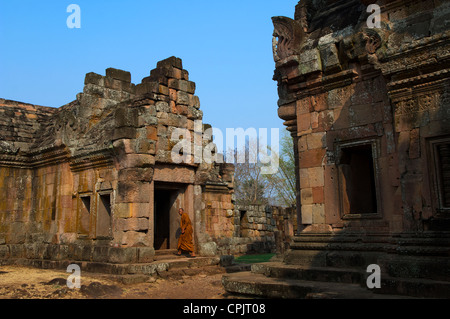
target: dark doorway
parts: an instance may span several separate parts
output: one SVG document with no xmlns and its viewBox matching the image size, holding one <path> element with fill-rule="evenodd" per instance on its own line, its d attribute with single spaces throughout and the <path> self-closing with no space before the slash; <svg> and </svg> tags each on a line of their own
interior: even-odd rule
<svg viewBox="0 0 450 319">
<path fill-rule="evenodd" d="M 174 206 L 177 196 L 177 191 L 164 189 L 155 189 L 154 200 L 154 249 L 159 250 L 170 249 L 171 247 L 171 227 L 171 216 L 173 213 Z"/>
<path fill-rule="evenodd" d="M 371 144 L 366 144 L 357 146 L 347 147 L 342 149 L 340 161 L 341 181 L 341 189 L 343 198 L 344 214 L 373 214 L 377 213 L 376 187 L 375 178 L 374 161 Z"/>
</svg>

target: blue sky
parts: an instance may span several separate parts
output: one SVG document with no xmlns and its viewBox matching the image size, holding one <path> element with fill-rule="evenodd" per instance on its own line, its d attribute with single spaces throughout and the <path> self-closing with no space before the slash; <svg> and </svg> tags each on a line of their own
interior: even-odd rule
<svg viewBox="0 0 450 319">
<path fill-rule="evenodd" d="M 274 68 L 271 44 L 273 28 L 270 17 L 279 15 L 293 17 L 297 0 L 268 1 L 242 0 L 217 1 L 213 0 L 169 1 L 80 0 L 28 1 L 18 0 L 12 1 L 0 0 L 0 93 L 0 97 L 40 105 L 59 107 L 74 100 L 83 89 L 85 73 L 94 72 L 104 75 L 106 68 L 113 67 L 131 72 L 133 83 L 140 83 L 143 77 L 147 77 L 158 61 L 171 56 L 182 58 L 184 68 L 189 71 L 191 80 L 197 83 L 196 95 L 200 96 L 201 108 L 204 112 L 204 121 L 225 132 L 225 128 L 283 128 L 282 121 L 277 115 L 277 85 L 272 79 Z M 81 29 L 69 29 L 65 23 L 69 14 L 65 11 L 72 2 L 81 7 Z"/>
</svg>

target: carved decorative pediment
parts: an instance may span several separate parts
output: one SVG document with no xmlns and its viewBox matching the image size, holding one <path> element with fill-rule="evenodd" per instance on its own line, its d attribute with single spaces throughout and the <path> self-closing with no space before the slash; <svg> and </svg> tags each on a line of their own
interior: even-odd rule
<svg viewBox="0 0 450 319">
<path fill-rule="evenodd" d="M 285 59 L 290 56 L 298 54 L 301 48 L 301 46 L 305 38 L 305 33 L 303 28 L 300 22 L 287 17 L 273 17 L 272 20 L 274 25 L 273 44 L 273 50 L 274 58 L 275 62 Z"/>
</svg>

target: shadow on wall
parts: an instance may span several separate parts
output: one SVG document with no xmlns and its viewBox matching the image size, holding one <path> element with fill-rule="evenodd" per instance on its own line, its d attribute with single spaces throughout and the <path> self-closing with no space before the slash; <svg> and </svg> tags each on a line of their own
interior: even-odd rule
<svg viewBox="0 0 450 319">
<path fill-rule="evenodd" d="M 358 82 L 350 89 L 341 89 L 341 93 L 348 96 L 341 109 L 334 108 L 332 120 L 319 123 L 319 127 L 327 132 L 324 142 L 328 160 L 324 169 L 324 185 L 325 189 L 327 225 L 310 225 L 295 238 L 290 250 L 285 257 L 285 263 L 312 267 L 329 267 L 355 269 L 346 274 L 326 279 L 365 284 L 368 265 L 378 264 L 382 271 L 382 288 L 377 292 L 418 296 L 448 296 L 448 288 L 439 285 L 407 282 L 406 278 L 450 281 L 450 243 L 448 210 L 450 202 L 450 94 L 449 85 L 438 91 L 415 92 L 407 99 L 389 101 L 384 78 L 380 75 L 370 80 Z M 325 114 L 318 119 L 326 119 L 330 111 Z"/>
</svg>

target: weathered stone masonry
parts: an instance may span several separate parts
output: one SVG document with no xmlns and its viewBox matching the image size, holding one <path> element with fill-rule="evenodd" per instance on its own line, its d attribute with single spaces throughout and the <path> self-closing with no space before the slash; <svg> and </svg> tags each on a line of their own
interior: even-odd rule
<svg viewBox="0 0 450 319">
<path fill-rule="evenodd" d="M 274 57 L 276 64 L 275 78 L 279 87 L 279 114 L 293 136 L 297 161 L 298 212 L 300 231 L 284 260 L 288 263 L 327 266 L 354 266 L 363 269 L 372 263 L 382 265 L 385 279 L 385 291 L 413 293 L 400 284 L 403 278 L 424 278 L 449 281 L 449 246 L 450 242 L 449 187 L 450 106 L 449 102 L 450 34 L 448 22 L 450 17 L 450 3 L 446 1 L 325 1 L 301 1 L 296 8 L 295 19 L 280 17 L 273 18 L 275 28 Z M 381 28 L 368 28 L 366 8 L 373 2 L 381 7 Z"/>
<path fill-rule="evenodd" d="M 221 218 L 230 210 L 234 210 L 233 191 L 233 166 L 214 164 L 195 164 L 192 158 L 188 163 L 173 164 L 170 153 L 176 143 L 170 139 L 174 128 L 187 128 L 191 133 L 191 142 L 194 146 L 194 121 L 202 121 L 199 98 L 195 94 L 195 83 L 190 81 L 188 72 L 184 70 L 180 59 L 173 57 L 157 63 L 157 67 L 138 85 L 131 83 L 131 73 L 115 69 L 107 69 L 105 76 L 93 73 L 86 74 L 84 89 L 73 102 L 59 108 L 51 108 L 0 99 L 0 260 L 35 259 L 37 265 L 44 260 L 120 263 L 140 263 L 152 261 L 155 250 L 176 248 L 179 223 L 177 211 L 182 206 L 189 214 L 194 224 L 196 250 L 202 256 L 216 255 L 217 249 L 214 238 L 221 235 L 214 218 Z"/>
<path fill-rule="evenodd" d="M 192 156 L 184 163 L 174 163 L 170 153 L 179 141 L 171 138 L 175 129 L 187 129 L 190 133 L 191 151 L 195 152 L 195 147 L 211 146 L 212 140 L 204 131 L 211 127 L 201 122 L 203 116 L 199 99 L 195 94 L 196 84 L 192 82 L 180 59 L 173 57 L 157 63 L 157 68 L 138 85 L 132 84 L 130 72 L 109 68 L 104 75 L 86 73 L 84 89 L 73 102 L 56 109 L 0 99 L 0 227 L 0 260 L 49 267 L 63 266 L 70 262 L 87 262 L 87 269 L 98 270 L 97 264 L 147 263 L 153 261 L 156 250 L 176 249 L 179 226 L 178 208 L 183 207 L 193 221 L 196 252 L 201 256 L 233 255 L 279 251 L 294 232 L 290 209 L 260 206 L 240 208 L 234 205 L 234 165 L 202 162 L 196 164 Z M 240 212 L 246 212 L 245 219 Z"/>
<path fill-rule="evenodd" d="M 450 1 L 371 0 L 301 0 L 296 7 L 294 19 L 274 16 L 274 58 L 276 66 L 274 80 L 278 82 L 279 100 L 278 113 L 293 136 L 296 161 L 298 232 L 284 256 L 284 262 L 252 268 L 254 281 L 251 285 L 237 277 L 225 279 L 226 290 L 274 296 L 301 295 L 301 288 L 310 289 L 302 280 L 327 281 L 341 283 L 358 283 L 366 289 L 367 267 L 373 263 L 381 267 L 381 287 L 373 292 L 400 294 L 422 297 L 449 297 L 450 285 L 450 152 L 450 24 Z M 381 10 L 381 28 L 369 28 L 367 22 L 370 14 L 367 10 L 369 4 L 378 4 Z M 286 278 L 298 280 L 292 289 L 276 285 Z M 269 285 L 268 277 L 277 277 Z"/>
<path fill-rule="evenodd" d="M 262 205 L 253 205 L 243 206 L 237 205 L 234 212 L 228 212 L 228 223 L 233 232 L 227 236 L 218 237 L 216 241 L 218 246 L 218 251 L 220 255 L 236 255 L 249 254 L 272 253 L 282 254 L 286 246 L 297 231 L 296 214 L 296 207 L 290 207 L 287 208 Z"/>
</svg>

